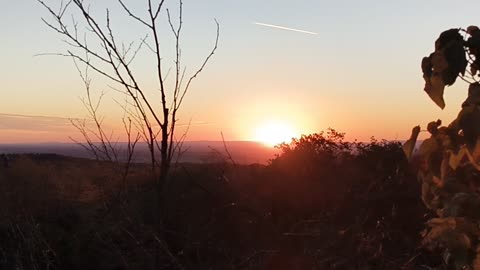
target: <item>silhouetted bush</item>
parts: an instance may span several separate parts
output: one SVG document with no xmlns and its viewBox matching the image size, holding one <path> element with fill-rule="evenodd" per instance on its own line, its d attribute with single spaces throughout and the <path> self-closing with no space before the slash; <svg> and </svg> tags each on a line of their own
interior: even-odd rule
<svg viewBox="0 0 480 270">
<path fill-rule="evenodd" d="M 303 136 L 279 147 L 282 153 L 272 160 L 267 169 L 269 173 L 268 185 L 274 191 L 270 194 L 272 202 L 272 219 L 281 225 L 282 230 L 296 230 L 289 235 L 317 235 L 319 231 L 326 231 L 325 226 L 330 227 L 330 235 L 321 233 L 324 238 L 333 240 L 334 246 L 329 249 L 332 257 L 340 257 L 332 261 L 339 261 L 346 267 L 357 265 L 378 269 L 391 269 L 400 267 L 416 254 L 412 253 L 420 239 L 418 234 L 422 227 L 424 220 L 423 216 L 425 209 L 417 195 L 420 188 L 405 158 L 399 142 L 380 141 L 373 139 L 368 143 L 345 142 L 343 133 L 330 129 L 326 132 Z M 317 225 L 310 223 L 308 228 L 298 232 L 298 224 L 304 221 L 314 221 Z M 334 267 L 333 262 L 322 267 Z"/>
<path fill-rule="evenodd" d="M 149 168 L 140 164 L 132 167 L 127 192 L 119 195 L 116 181 L 108 176 L 110 164 L 87 160 L 63 158 L 13 157 L 9 169 L 2 171 L 1 176 L 9 179 L 0 183 L 2 189 L 14 188 L 16 192 L 35 195 L 21 200 L 22 204 L 7 202 L 8 208 L 4 215 L 10 223 L 2 223 L 0 235 L 3 239 L 3 268 L 21 267 L 28 270 L 33 263 L 40 269 L 87 269 L 152 269 L 156 262 L 170 269 L 180 265 L 187 269 L 339 269 L 385 269 L 414 268 L 421 263 L 427 264 L 436 258 L 417 250 L 423 221 L 424 207 L 418 195 L 420 188 L 405 159 L 399 143 L 373 140 L 369 143 L 345 142 L 344 135 L 333 130 L 322 133 L 307 135 L 280 146 L 281 153 L 267 165 L 237 165 L 226 161 L 209 164 L 181 164 L 173 169 L 169 186 L 163 199 L 163 231 L 160 236 L 155 233 L 155 225 L 161 209 L 157 209 L 155 183 L 148 180 Z M 24 242 L 19 242 L 10 229 L 12 225 L 30 232 Z M 157 241 L 163 244 L 162 257 L 155 259 Z M 46 192 L 33 192 L 47 184 Z M 15 256 L 20 250 L 26 255 Z M 4 200 L 17 200 L 14 196 Z M 5 185 L 16 180 L 13 186 Z M 39 201 L 45 206 L 39 209 Z"/>
</svg>

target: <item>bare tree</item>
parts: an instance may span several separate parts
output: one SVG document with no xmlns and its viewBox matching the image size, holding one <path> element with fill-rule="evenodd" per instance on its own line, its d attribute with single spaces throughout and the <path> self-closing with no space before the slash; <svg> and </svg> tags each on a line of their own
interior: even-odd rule
<svg viewBox="0 0 480 270">
<path fill-rule="evenodd" d="M 128 107 L 124 107 L 130 118 L 148 145 L 153 172 L 157 168 L 161 169 L 156 177 L 160 192 L 168 175 L 173 158 L 180 144 L 176 139 L 175 132 L 179 110 L 192 83 L 203 70 L 217 49 L 219 34 L 219 24 L 215 19 L 216 37 L 213 47 L 199 67 L 188 77 L 186 68 L 182 63 L 181 41 L 183 21 L 183 1 L 179 0 L 178 11 L 178 21 L 174 21 L 169 10 L 165 8 L 165 0 L 161 0 L 157 3 L 151 0 L 147 1 L 147 12 L 143 16 L 134 13 L 123 0 L 118 0 L 118 3 L 127 16 L 147 30 L 146 36 L 137 42 L 126 43 L 118 41 L 111 23 L 110 9 L 106 9 L 104 19 L 95 17 L 86 1 L 78 0 L 62 1 L 57 10 L 42 0 L 37 0 L 51 15 L 50 20 L 42 19 L 47 26 L 61 35 L 68 46 L 67 52 L 53 54 L 73 58 L 77 65 L 82 64 L 104 77 L 126 94 Z M 132 64 L 138 54 L 143 48 L 147 48 L 155 56 L 156 68 L 154 72 L 159 88 L 159 104 L 150 98 L 149 90 L 141 85 Z M 163 53 L 161 49 L 161 39 L 159 30 L 160 18 L 164 8 L 167 17 L 168 25 L 172 32 L 175 45 L 173 68 L 163 61 Z M 96 104 L 90 100 L 89 80 L 82 76 L 87 89 L 87 98 L 86 107 L 94 118 L 100 141 L 109 139 L 100 127 L 101 123 L 96 117 Z M 166 84 L 167 71 L 171 67 L 174 71 L 174 85 L 169 89 Z M 109 151 L 105 149 L 96 149 L 104 155 L 108 155 Z M 111 147 L 110 143 L 105 143 L 106 148 Z M 92 42 L 101 46 L 91 46 Z M 73 14 L 79 14 L 76 18 Z"/>
<path fill-rule="evenodd" d="M 131 156 L 139 137 L 132 139 L 132 124 L 148 146 L 153 178 L 156 179 L 158 203 L 157 208 L 161 210 L 162 198 L 174 155 L 179 151 L 185 136 L 180 136 L 178 140 L 175 135 L 178 113 L 193 82 L 204 69 L 217 49 L 219 37 L 219 23 L 215 20 L 216 34 L 213 46 L 198 68 L 189 73 L 182 60 L 183 1 L 178 0 L 178 18 L 174 20 L 172 13 L 166 7 L 165 0 L 146 0 L 146 14 L 138 14 L 123 0 L 116 0 L 123 14 L 145 30 L 145 36 L 136 42 L 124 43 L 114 29 L 110 9 L 106 9 L 104 15 L 99 17 L 85 0 L 74 0 L 62 1 L 56 6 L 43 0 L 36 0 L 51 14 L 50 19 L 41 18 L 43 22 L 51 29 L 60 34 L 67 45 L 66 52 L 52 54 L 72 58 L 84 82 L 87 94 L 84 104 L 94 124 L 90 132 L 85 122 L 74 122 L 75 126 L 80 130 L 86 141 L 84 145 L 96 155 L 115 160 L 119 159 L 114 149 L 115 145 L 103 128 L 101 118 L 97 112 L 102 93 L 98 102 L 93 101 L 91 97 L 90 81 L 86 71 L 91 70 L 108 81 L 110 87 L 126 95 L 124 126 L 129 139 L 128 154 L 128 162 L 131 162 Z M 135 69 L 133 63 L 140 51 L 151 52 L 155 60 L 155 68 L 151 70 L 157 82 L 158 91 L 143 86 Z M 164 60 L 166 55 L 162 50 L 161 41 L 166 40 L 160 36 L 161 17 L 165 15 L 168 23 L 164 25 L 171 30 L 174 44 L 173 64 Z M 174 74 L 173 83 L 171 87 L 165 82 L 170 69 Z M 152 98 L 152 93 L 158 93 L 158 99 Z M 85 66 L 85 73 L 81 71 L 81 66 Z M 100 146 L 96 145 L 97 140 Z"/>
</svg>

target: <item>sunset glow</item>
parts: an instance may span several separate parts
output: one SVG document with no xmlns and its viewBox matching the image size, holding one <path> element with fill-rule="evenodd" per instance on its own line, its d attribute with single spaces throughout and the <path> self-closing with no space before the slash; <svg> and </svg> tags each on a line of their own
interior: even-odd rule
<svg viewBox="0 0 480 270">
<path fill-rule="evenodd" d="M 192 85 L 178 113 L 179 124 L 186 125 L 176 129 L 179 137 L 186 133 L 186 141 L 221 140 L 220 133 L 228 140 L 254 140 L 272 144 L 276 141 L 289 140 L 291 135 L 261 135 L 268 122 L 278 120 L 304 134 L 319 132 L 330 127 L 346 133 L 348 140 L 368 141 L 371 136 L 393 140 L 407 140 L 412 126 L 440 118 L 447 124 L 457 117 L 458 109 L 465 100 L 461 83 L 452 86 L 444 92 L 449 103 L 443 110 L 430 106 L 430 99 L 423 90 L 425 81 L 419 72 L 419 62 L 431 51 L 440 32 L 445 29 L 473 24 L 478 21 L 479 1 L 467 0 L 464 4 L 471 7 L 461 12 L 451 12 L 459 7 L 455 1 L 435 2 L 435 15 L 425 22 L 425 10 L 432 9 L 432 3 L 423 1 L 379 2 L 372 6 L 354 1 L 344 2 L 301 1 L 295 4 L 295 13 L 290 1 L 207 1 L 185 0 L 185 26 L 181 44 L 182 50 L 181 63 L 186 66 L 185 79 L 193 75 L 212 47 L 216 35 L 214 18 L 219 22 L 221 30 L 218 51 Z M 77 70 L 70 58 L 50 56 L 50 53 L 65 53 L 69 48 L 58 34 L 43 23 L 41 18 L 49 19 L 51 14 L 39 4 L 33 5 L 28 1 L 7 1 L 0 20 L 3 25 L 18 26 L 17 22 L 22 22 L 22 27 L 2 27 L 0 33 L 10 41 L 4 44 L 0 53 L 4 64 L 0 65 L 3 93 L 0 103 L 0 141 L 4 143 L 68 141 L 70 137 L 79 135 L 76 129 L 69 126 L 68 118 L 82 119 L 88 115 L 79 98 L 85 98 L 85 89 Z M 114 137 L 123 140 L 124 132 L 122 120 L 124 113 L 118 101 L 124 101 L 124 95 L 112 89 L 121 89 L 116 85 L 110 84 L 91 69 L 93 95 L 106 89 L 99 113 L 115 130 Z M 118 42 L 126 44 L 135 43 L 131 52 L 140 45 L 148 30 L 124 17 L 125 13 L 118 1 L 85 1 L 92 3 L 92 12 L 103 14 L 106 8 L 110 8 L 113 30 L 121 36 Z M 132 65 L 134 74 L 139 74 L 139 84 L 148 90 L 147 96 L 159 109 L 158 82 L 154 79 L 157 66 L 149 48 L 143 45 Z M 163 22 L 161 35 L 165 74 L 171 71 L 167 77 L 167 99 L 171 99 L 171 88 L 175 83 L 175 43 L 168 23 Z M 143 1 L 124 0 L 139 15 L 145 10 Z M 172 12 L 178 7 L 178 1 L 165 1 Z M 93 35 L 87 39 L 90 44 L 98 44 Z M 61 1 L 46 1 L 60 6 Z M 17 119 L 10 115 L 29 116 Z M 407 11 L 408 18 L 398 11 Z M 190 121 L 203 124 L 187 125 Z M 353 45 L 351 40 L 362 40 Z"/>
<path fill-rule="evenodd" d="M 272 147 L 283 142 L 289 142 L 292 138 L 297 136 L 296 132 L 291 126 L 286 123 L 280 122 L 270 122 L 256 129 L 255 141 L 261 142 L 268 146 Z"/>
</svg>

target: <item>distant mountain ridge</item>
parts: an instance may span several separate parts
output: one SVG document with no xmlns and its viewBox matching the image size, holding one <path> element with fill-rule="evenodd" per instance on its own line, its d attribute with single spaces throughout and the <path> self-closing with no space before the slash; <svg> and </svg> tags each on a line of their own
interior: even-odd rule
<svg viewBox="0 0 480 270">
<path fill-rule="evenodd" d="M 227 158 L 228 155 L 225 146 L 235 162 L 241 164 L 251 164 L 255 163 L 266 164 L 268 160 L 274 158 L 276 153 L 280 151 L 257 142 L 247 141 L 226 141 L 225 143 L 221 141 L 188 141 L 183 144 L 182 153 L 178 159 L 179 162 L 192 163 L 206 163 L 217 162 L 223 158 Z M 13 154 L 32 153 L 47 154 L 57 154 L 67 156 L 83 158 L 94 158 L 94 155 L 76 143 L 34 143 L 30 144 L 0 144 L 0 153 Z M 148 162 L 150 158 L 146 144 L 137 144 L 133 162 Z M 127 144 L 119 141 L 116 146 L 120 154 L 120 159 L 123 159 Z"/>
</svg>

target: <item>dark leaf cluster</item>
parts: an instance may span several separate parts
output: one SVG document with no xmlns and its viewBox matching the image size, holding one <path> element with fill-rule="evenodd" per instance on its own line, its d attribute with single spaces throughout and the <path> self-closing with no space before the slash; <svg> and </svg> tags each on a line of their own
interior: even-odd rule
<svg viewBox="0 0 480 270">
<path fill-rule="evenodd" d="M 474 60 L 469 61 L 466 56 L 469 55 L 470 60 L 473 57 L 468 54 L 473 52 L 470 47 L 475 48 L 475 39 L 472 34 L 467 41 L 462 34 L 463 29 L 452 29 L 442 32 L 435 43 L 435 51 L 428 56 L 423 58 L 421 65 L 425 82 L 425 87 L 424 89 L 430 97 L 437 105 L 443 109 L 445 105 L 443 94 L 445 86 L 450 86 L 454 84 L 459 75 L 464 76 L 468 65 L 470 62 L 472 68 L 476 66 Z"/>
<path fill-rule="evenodd" d="M 427 126 L 427 130 L 430 134 L 429 138 L 425 139 L 414 154 L 414 147 L 420 130 L 419 125 L 412 130 L 412 135 L 403 148 L 407 157 L 411 162 L 415 162 L 414 156 L 417 155 L 418 169 L 417 177 L 422 186 L 421 191 L 421 197 L 426 207 L 430 209 L 435 217 L 429 220 L 423 234 L 423 246 L 435 252 L 442 254 L 444 266 L 448 269 L 469 269 L 480 270 L 480 215 L 478 211 L 480 204 L 480 84 L 477 79 L 480 64 L 480 29 L 475 26 L 471 26 L 466 29 L 451 29 L 442 33 L 435 43 L 435 52 L 422 60 L 423 75 L 426 82 L 425 90 L 437 105 L 444 109 L 443 91 L 445 86 L 454 84 L 459 74 L 463 80 L 469 83 L 468 94 L 456 119 L 447 126 L 442 126 L 442 120 L 432 121 Z"/>
</svg>

